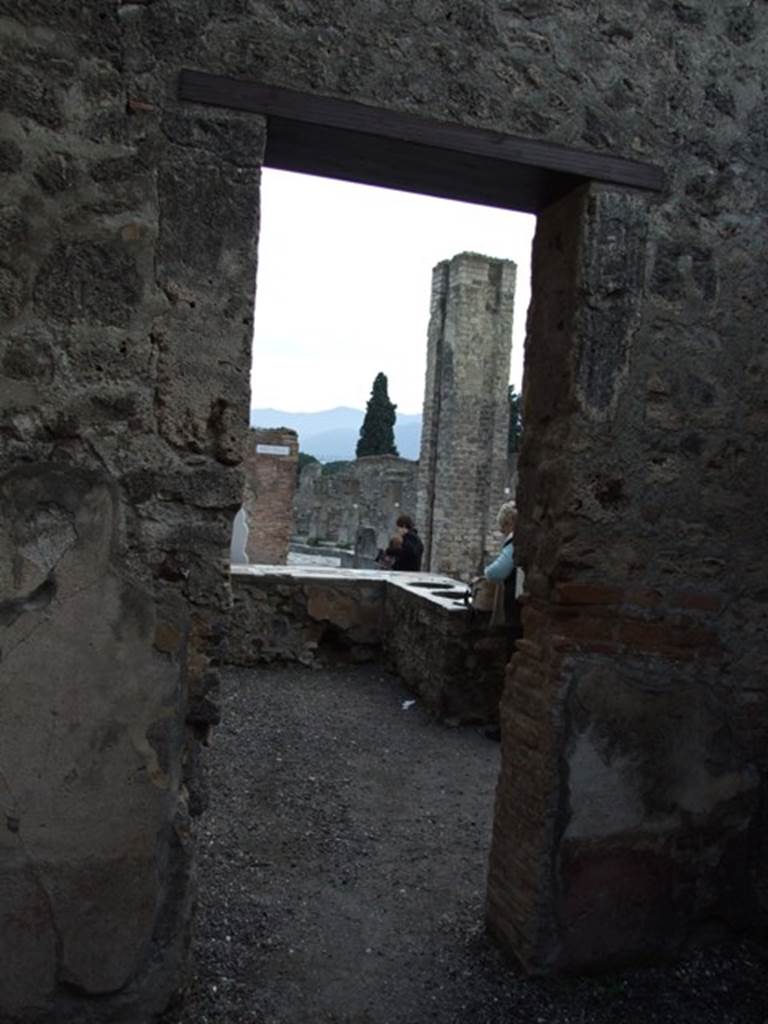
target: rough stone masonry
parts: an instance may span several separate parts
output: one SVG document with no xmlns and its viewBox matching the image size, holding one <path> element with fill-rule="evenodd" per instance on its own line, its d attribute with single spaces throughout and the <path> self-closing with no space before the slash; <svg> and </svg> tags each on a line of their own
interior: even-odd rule
<svg viewBox="0 0 768 1024">
<path fill-rule="evenodd" d="M 509 413 L 507 394 L 510 366 L 516 271 L 514 262 L 464 252 L 438 264 L 433 270 L 421 446 L 417 484 L 417 520 L 425 538 L 424 568 L 469 580 L 481 573 L 497 537 L 496 512 L 504 498 L 508 475 L 507 452 Z"/>
<path fill-rule="evenodd" d="M 359 457 L 334 472 L 324 472 L 320 463 L 308 464 L 302 471 L 294 503 L 296 531 L 311 543 L 318 541 L 332 541 L 340 545 L 355 546 L 362 528 L 371 540 L 371 556 L 375 557 L 377 549 L 386 548 L 394 532 L 397 516 L 403 512 L 414 514 L 418 463 L 391 455 Z"/>
<path fill-rule="evenodd" d="M 211 693 L 231 603 L 227 555 L 233 513 L 241 504 L 264 117 L 177 101 L 178 72 L 186 67 L 659 165 L 667 180 L 659 197 L 587 181 L 539 212 L 524 389 L 525 434 L 519 464 L 520 547 L 531 595 L 502 704 L 504 735 L 488 893 L 488 921 L 494 933 L 529 970 L 574 969 L 677 952 L 705 920 L 764 931 L 766 912 L 766 480 L 764 454 L 768 429 L 764 217 L 768 179 L 765 66 L 768 7 L 745 0 L 465 0 L 344 0 L 157 0 L 153 2 L 0 0 L 0 581 L 0 1017 L 9 1022 L 147 1021 L 180 986 L 194 887 L 193 822 L 206 799 L 196 772 L 196 742 L 217 715 Z"/>
</svg>

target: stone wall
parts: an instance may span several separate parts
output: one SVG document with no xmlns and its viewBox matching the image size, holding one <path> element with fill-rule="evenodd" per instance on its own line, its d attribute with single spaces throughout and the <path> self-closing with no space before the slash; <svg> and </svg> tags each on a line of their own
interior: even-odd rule
<svg viewBox="0 0 768 1024">
<path fill-rule="evenodd" d="M 686 326 L 671 328 L 666 319 L 687 302 L 710 341 L 733 334 L 714 298 L 729 273 L 729 253 L 721 252 L 714 272 L 711 250 L 699 254 L 695 277 L 682 253 L 668 264 L 664 234 L 650 247 L 648 236 L 659 209 L 642 196 L 591 187 L 578 190 L 540 215 L 534 250 L 534 296 L 527 338 L 517 544 L 531 598 L 523 615 L 524 637 L 510 665 L 502 709 L 504 739 L 488 890 L 488 923 L 527 963 L 545 968 L 613 964 L 676 952 L 699 921 L 760 922 L 759 814 L 764 731 L 762 683 L 748 672 L 753 629 L 763 614 L 738 594 L 754 575 L 726 525 L 732 509 L 753 504 L 737 482 L 736 464 L 724 455 L 736 446 L 743 471 L 750 476 L 757 425 L 728 426 L 730 372 L 705 344 L 694 361 Z M 682 342 L 671 362 L 666 330 Z M 748 335 L 737 344 L 745 359 L 753 344 Z M 731 603 L 741 607 L 746 618 L 737 625 Z"/>
<path fill-rule="evenodd" d="M 425 545 L 424 567 L 468 580 L 479 574 L 499 542 L 495 513 L 507 496 L 507 444 L 509 421 L 508 388 L 516 268 L 514 263 L 465 252 L 435 266 L 433 273 L 422 433 L 418 480 L 417 515 Z"/>
<path fill-rule="evenodd" d="M 271 664 L 335 665 L 382 659 L 434 715 L 458 722 L 496 722 L 504 677 L 505 630 L 490 627 L 490 613 L 470 612 L 463 600 L 464 585 L 446 578 L 424 573 L 388 573 L 299 567 L 283 568 L 233 568 L 234 607 L 227 647 L 226 662 L 240 666 Z"/>
<path fill-rule="evenodd" d="M 768 157 L 763 76 L 768 7 L 746 1 L 474 0 L 467 3 L 203 3 L 198 0 L 81 4 L 4 0 L 0 20 L 0 311 L 2 667 L 0 761 L 2 781 L 0 1016 L 11 1021 L 148 1020 L 179 985 L 192 890 L 191 810 L 202 805 L 193 738 L 215 714 L 204 695 L 230 608 L 227 554 L 233 514 L 241 502 L 263 118 L 177 102 L 177 73 L 186 66 L 658 164 L 668 177 L 659 197 L 591 185 L 539 213 L 524 393 L 525 434 L 520 459 L 520 546 L 532 595 L 522 644 L 509 672 L 487 912 L 493 933 L 531 969 L 575 968 L 676 952 L 702 920 L 765 927 L 767 754 L 765 477 L 768 377 L 764 338 Z"/>
<path fill-rule="evenodd" d="M 403 681 L 433 713 L 453 724 L 466 723 L 490 723 L 498 721 L 500 697 L 504 686 L 505 652 L 505 627 L 490 627 L 491 613 L 469 611 L 463 600 L 464 585 L 453 582 L 451 587 L 437 587 L 427 582 L 428 591 L 421 589 L 419 584 L 389 587 L 386 594 L 384 654 L 386 661 Z"/>
<path fill-rule="evenodd" d="M 239 666 L 254 666 L 274 663 L 314 665 L 340 664 L 373 660 L 381 655 L 384 626 L 384 595 L 386 584 L 384 575 L 295 567 L 289 569 L 233 567 L 234 605 L 227 645 L 227 662 Z"/>
<path fill-rule="evenodd" d="M 198 740 L 211 722 L 216 659 L 231 603 L 226 555 L 233 516 L 242 499 L 241 459 L 247 416 L 263 122 L 257 117 L 183 110 L 172 99 L 179 50 L 190 45 L 190 6 L 5 3 L 0 18 L 0 397 L 3 407 L 0 447 L 0 611 L 2 666 L 0 697 L 0 899 L 0 1018 L 5 1021 L 143 1021 L 163 1007 L 181 983 L 194 893 L 192 815 L 203 809 L 206 794 L 196 769 Z"/>
<path fill-rule="evenodd" d="M 259 428 L 249 430 L 244 461 L 245 481 L 244 500 L 247 528 L 246 554 L 251 564 L 285 564 L 293 532 L 293 505 L 298 473 L 298 439 L 295 431 L 284 428 L 270 429 Z"/>
<path fill-rule="evenodd" d="M 375 530 L 377 546 L 384 549 L 393 533 L 397 517 L 402 511 L 414 515 L 416 500 L 416 478 L 418 463 L 390 455 L 364 457 L 352 461 L 344 469 L 331 473 L 323 473 L 321 465 L 309 464 L 303 469 L 294 506 L 297 533 L 311 541 L 328 541 L 341 545 L 354 546 L 360 529 Z"/>
</svg>

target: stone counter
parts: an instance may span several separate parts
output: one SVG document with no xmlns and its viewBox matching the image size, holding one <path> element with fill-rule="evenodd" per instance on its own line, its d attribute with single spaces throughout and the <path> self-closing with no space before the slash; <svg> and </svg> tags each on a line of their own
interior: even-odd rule
<svg viewBox="0 0 768 1024">
<path fill-rule="evenodd" d="M 366 661 L 377 657 L 381 650 L 384 625 L 384 579 L 360 578 L 348 571 L 322 567 L 238 567 L 232 569 L 234 603 L 229 632 L 227 661 L 232 664 L 243 666 L 280 662 L 310 665 Z"/>
<path fill-rule="evenodd" d="M 373 570 L 349 570 L 324 567 L 232 567 L 234 602 L 228 644 L 228 663 L 243 666 L 273 663 L 328 665 L 383 659 L 434 714 L 460 721 L 495 721 L 505 665 L 503 630 L 489 630 L 489 615 L 472 613 L 463 602 L 464 585 L 446 577 L 423 573 L 398 573 Z"/>
<path fill-rule="evenodd" d="M 385 601 L 384 657 L 387 663 L 428 708 L 441 717 L 464 722 L 491 722 L 497 720 L 506 662 L 504 628 L 490 628 L 490 613 L 477 613 L 467 608 L 461 596 L 465 589 L 463 584 L 453 583 L 454 595 L 448 590 L 431 590 L 416 583 L 410 586 L 395 584 L 387 587 Z"/>
</svg>

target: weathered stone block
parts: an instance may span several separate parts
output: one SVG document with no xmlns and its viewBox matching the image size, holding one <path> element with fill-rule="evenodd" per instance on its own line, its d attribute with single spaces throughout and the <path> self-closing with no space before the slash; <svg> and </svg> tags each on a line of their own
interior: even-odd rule
<svg viewBox="0 0 768 1024">
<path fill-rule="evenodd" d="M 11 174 L 20 170 L 23 164 L 23 153 L 20 146 L 10 139 L 0 140 L 0 173 Z"/>
<path fill-rule="evenodd" d="M 35 302 L 39 312 L 57 321 L 68 323 L 84 321 L 116 326 L 126 326 L 134 315 L 141 300 L 144 285 L 130 249 L 119 242 L 78 242 L 56 245 L 42 264 L 35 280 L 34 293 Z"/>
<path fill-rule="evenodd" d="M 11 320 L 20 314 L 29 296 L 29 290 L 25 279 L 19 274 L 7 267 L 0 267 L 0 320 Z"/>
<path fill-rule="evenodd" d="M 15 781 L 2 795 L 4 818 L 13 819 L 15 828 L 0 832 L 8 868 L 7 885 L 29 891 L 29 912 L 39 906 L 38 952 L 30 956 L 31 970 L 3 981 L 3 992 L 16 992 L 14 1007 L 49 1005 L 61 980 L 93 995 L 120 989 L 140 972 L 165 895 L 157 869 L 158 837 L 174 816 L 179 795 L 179 735 L 161 762 L 146 737 L 154 721 L 179 719 L 181 707 L 177 665 L 152 652 L 154 603 L 150 594 L 120 578 L 113 565 L 119 532 L 114 489 L 94 474 L 73 472 L 71 468 L 32 466 L 5 475 L 1 484 L 3 505 L 12 515 L 4 521 L 3 554 L 14 548 L 16 571 L 4 583 L 0 614 L 4 627 L 2 717 L 9 729 L 2 751 L 2 775 Z M 1 905 L 3 943 L 24 950 L 27 936 L 12 905 Z M 67 638 L 88 630 L 87 659 L 68 649 Z M 30 717 L 46 725 L 31 735 L 22 727 Z M 15 953 L 1 958 L 4 972 L 18 966 Z M 116 706 L 110 698 L 117 679 L 121 698 Z M 47 935 L 55 936 L 55 955 L 46 950 Z"/>
</svg>

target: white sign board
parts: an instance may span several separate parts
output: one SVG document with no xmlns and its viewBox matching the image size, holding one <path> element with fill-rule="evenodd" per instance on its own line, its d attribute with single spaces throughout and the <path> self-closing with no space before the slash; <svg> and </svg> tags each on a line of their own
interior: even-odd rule
<svg viewBox="0 0 768 1024">
<path fill-rule="evenodd" d="M 257 443 L 256 448 L 256 453 L 283 456 L 290 455 L 290 447 L 285 445 L 274 445 Z"/>
</svg>

